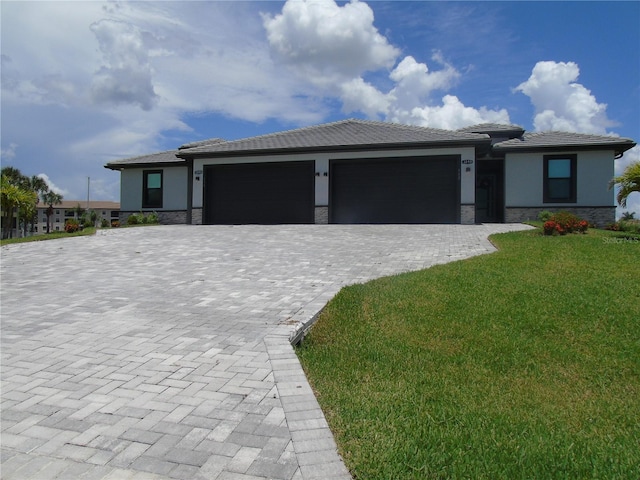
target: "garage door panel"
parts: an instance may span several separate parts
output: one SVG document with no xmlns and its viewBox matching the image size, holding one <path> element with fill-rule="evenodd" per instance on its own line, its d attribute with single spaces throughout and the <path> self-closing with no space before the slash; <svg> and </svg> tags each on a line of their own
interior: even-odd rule
<svg viewBox="0 0 640 480">
<path fill-rule="evenodd" d="M 205 171 L 205 224 L 264 224 L 313 223 L 314 197 L 314 162 L 285 162 L 281 163 L 258 163 L 206 166 Z"/>
<path fill-rule="evenodd" d="M 457 223 L 460 209 L 458 172 L 459 156 L 445 156 L 443 157 L 423 157 L 351 160 L 335 160 L 331 162 L 330 214 L 332 223 Z"/>
</svg>

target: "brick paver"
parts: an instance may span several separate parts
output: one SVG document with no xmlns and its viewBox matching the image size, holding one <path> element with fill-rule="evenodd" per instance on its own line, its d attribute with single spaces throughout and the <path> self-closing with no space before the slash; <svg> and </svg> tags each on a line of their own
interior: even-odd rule
<svg viewBox="0 0 640 480">
<path fill-rule="evenodd" d="M 308 226 L 168 226 L 102 231 L 93 236 L 2 247 L 1 277 L 2 479 L 273 479 L 351 478 L 337 453 L 336 444 L 289 342 L 342 286 L 494 251 L 487 239 L 489 233 L 527 228 L 520 225 Z"/>
</svg>

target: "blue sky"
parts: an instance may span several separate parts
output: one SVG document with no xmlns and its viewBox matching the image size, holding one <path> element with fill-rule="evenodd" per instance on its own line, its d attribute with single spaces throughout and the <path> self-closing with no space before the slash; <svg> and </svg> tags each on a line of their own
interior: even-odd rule
<svg viewBox="0 0 640 480">
<path fill-rule="evenodd" d="M 12 2 L 0 2 L 2 70 L 2 166 L 13 165 L 27 175 L 41 174 L 69 200 L 86 198 L 87 177 L 91 177 L 92 199 L 119 200 L 119 173 L 102 168 L 110 160 L 170 149 L 188 142 L 215 137 L 235 139 L 352 117 L 416 124 L 438 128 L 456 128 L 487 121 L 517 123 L 529 131 L 554 129 L 640 138 L 640 2 L 438 2 L 297 0 L 286 2 L 98 2 Z M 640 155 L 638 146 L 616 163 L 617 172 Z M 631 197 L 628 208 L 640 213 L 640 198 Z"/>
</svg>

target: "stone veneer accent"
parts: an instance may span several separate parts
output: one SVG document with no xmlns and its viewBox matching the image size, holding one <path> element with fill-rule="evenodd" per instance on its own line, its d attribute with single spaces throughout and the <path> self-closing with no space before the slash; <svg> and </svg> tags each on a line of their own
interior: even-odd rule
<svg viewBox="0 0 640 480">
<path fill-rule="evenodd" d="M 203 209 L 201 208 L 193 208 L 192 211 L 192 220 L 191 224 L 194 225 L 202 225 L 203 223 Z"/>
<path fill-rule="evenodd" d="M 186 210 L 178 210 L 176 211 L 155 211 L 158 215 L 159 219 L 159 223 L 167 225 L 172 224 L 186 224 Z M 136 213 L 141 213 L 138 211 L 120 211 L 119 216 L 119 220 L 121 225 L 126 225 L 129 216 Z M 145 214 L 153 213 L 151 211 L 145 211 L 141 212 Z"/>
<path fill-rule="evenodd" d="M 462 204 L 461 207 L 461 224 L 466 225 L 471 225 L 475 224 L 475 204 Z"/>
<path fill-rule="evenodd" d="M 328 224 L 329 222 L 328 207 L 326 206 L 316 206 L 315 208 L 314 223 L 317 224 Z"/>
<path fill-rule="evenodd" d="M 609 224 L 615 222 L 615 213 L 616 209 L 614 206 L 608 207 L 566 207 L 550 206 L 548 207 L 505 207 L 505 223 L 517 223 L 529 220 L 538 220 L 538 214 L 545 210 L 553 212 L 568 211 L 594 224 L 601 229 Z"/>
</svg>

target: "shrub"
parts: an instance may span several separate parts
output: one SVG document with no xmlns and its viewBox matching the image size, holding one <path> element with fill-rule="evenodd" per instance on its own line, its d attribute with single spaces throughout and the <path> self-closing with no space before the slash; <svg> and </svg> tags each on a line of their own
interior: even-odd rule
<svg viewBox="0 0 640 480">
<path fill-rule="evenodd" d="M 127 224 L 130 225 L 136 225 L 145 223 L 144 220 L 144 215 L 141 211 L 140 213 L 134 213 L 130 215 L 127 219 Z"/>
<path fill-rule="evenodd" d="M 127 220 L 127 224 L 130 225 L 153 224 L 159 223 L 159 215 L 155 212 L 145 214 L 142 212 L 137 213 L 130 214 Z"/>
<path fill-rule="evenodd" d="M 111 226 L 112 228 L 116 228 L 120 227 L 120 222 L 118 220 L 115 220 L 111 221 Z"/>
<path fill-rule="evenodd" d="M 107 219 L 103 218 L 101 221 L 101 228 L 105 228 L 109 227 L 109 221 Z"/>
<path fill-rule="evenodd" d="M 620 229 L 620 231 L 634 233 L 640 233 L 640 220 L 632 219 L 628 220 L 622 220 L 618 222 Z"/>
<path fill-rule="evenodd" d="M 546 210 L 542 211 L 538 214 L 538 219 L 543 222 L 545 222 L 549 221 L 553 214 L 553 212 Z"/>
<path fill-rule="evenodd" d="M 553 221 L 549 221 L 549 220 L 544 223 L 543 227 L 543 231 L 545 235 L 553 235 L 553 234 L 556 230 L 557 224 Z"/>
<path fill-rule="evenodd" d="M 584 233 L 588 227 L 588 223 L 577 216 L 569 212 L 564 211 L 553 214 L 550 219 L 559 225 L 567 233 L 571 233 L 575 231 L 579 231 Z M 584 221 L 584 225 L 580 224 Z"/>
<path fill-rule="evenodd" d="M 559 213 L 552 214 L 547 221 L 543 224 L 543 233 L 546 235 L 552 235 L 554 234 L 565 235 L 569 233 L 584 233 L 588 230 L 589 224 L 586 220 L 581 219 L 577 216 L 569 212 L 557 212 Z"/>
<path fill-rule="evenodd" d="M 613 222 L 615 223 L 609 223 L 605 228 L 606 230 L 615 231 L 619 231 L 620 229 L 619 223 L 617 222 Z"/>
<path fill-rule="evenodd" d="M 66 233 L 73 233 L 78 231 L 82 229 L 79 223 L 76 219 L 68 219 L 65 221 L 65 225 L 64 229 Z"/>
<path fill-rule="evenodd" d="M 146 223 L 153 224 L 158 224 L 159 222 L 159 218 L 158 214 L 154 211 L 154 212 L 148 214 L 146 218 Z"/>
</svg>

